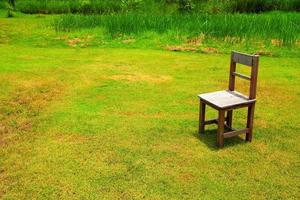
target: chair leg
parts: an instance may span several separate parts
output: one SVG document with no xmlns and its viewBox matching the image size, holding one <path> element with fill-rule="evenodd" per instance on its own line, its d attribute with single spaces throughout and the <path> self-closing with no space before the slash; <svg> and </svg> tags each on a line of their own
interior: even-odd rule
<svg viewBox="0 0 300 200">
<path fill-rule="evenodd" d="M 225 111 L 223 110 L 219 110 L 218 119 L 218 123 L 217 138 L 217 143 L 218 147 L 223 147 L 224 145 L 224 127 L 225 115 Z"/>
<path fill-rule="evenodd" d="M 206 106 L 204 102 L 200 101 L 199 114 L 199 134 L 203 134 L 205 130 L 205 110 Z"/>
<path fill-rule="evenodd" d="M 232 128 L 232 124 L 233 110 L 229 110 L 228 112 L 227 110 L 227 116 L 226 123 L 228 127 Z"/>
<path fill-rule="evenodd" d="M 246 135 L 246 141 L 251 142 L 252 140 L 253 127 L 254 115 L 255 104 L 253 104 L 248 107 L 247 123 L 247 128 L 249 128 L 249 132 Z"/>
</svg>

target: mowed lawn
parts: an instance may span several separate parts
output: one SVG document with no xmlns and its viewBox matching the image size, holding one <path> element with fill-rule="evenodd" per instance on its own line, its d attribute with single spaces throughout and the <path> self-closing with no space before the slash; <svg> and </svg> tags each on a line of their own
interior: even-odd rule
<svg viewBox="0 0 300 200">
<path fill-rule="evenodd" d="M 0 47 L 0 198 L 5 199 L 299 199 L 300 107 L 300 57 L 262 57 L 259 70 L 257 104 L 255 116 L 255 126 L 253 143 L 245 143 L 242 136 L 225 140 L 225 148 L 216 149 L 216 127 L 212 125 L 204 135 L 198 136 L 198 94 L 228 88 L 229 55 L 220 54 L 180 53 L 158 50 L 110 48 L 79 48 L 46 46 L 41 48 L 24 44 L 4 43 Z M 234 112 L 234 126 L 241 127 L 246 123 L 246 110 Z M 242 91 L 247 90 L 247 82 L 238 82 Z M 208 118 L 216 117 L 216 111 L 208 109 Z M 238 67 L 242 71 L 249 69 Z"/>
<path fill-rule="evenodd" d="M 34 48 L 8 45 L 0 47 L 1 63 L 0 71 L 1 103 L 1 182 L 0 193 L 2 198 L 25 199 L 29 198 L 38 199 L 48 198 L 57 199 L 143 199 L 275 199 L 299 199 L 299 105 L 300 85 L 299 58 L 274 58 L 262 57 L 259 74 L 258 99 L 255 121 L 254 141 L 246 144 L 241 138 L 226 139 L 225 148 L 218 150 L 215 146 L 215 126 L 210 127 L 205 135 L 199 137 L 197 133 L 198 100 L 196 94 L 227 88 L 229 55 L 210 55 L 190 53 L 177 53 L 153 50 L 107 49 Z M 245 121 L 245 111 L 236 113 L 236 126 L 242 126 Z M 216 113 L 209 109 L 208 117 L 214 117 Z"/>
</svg>

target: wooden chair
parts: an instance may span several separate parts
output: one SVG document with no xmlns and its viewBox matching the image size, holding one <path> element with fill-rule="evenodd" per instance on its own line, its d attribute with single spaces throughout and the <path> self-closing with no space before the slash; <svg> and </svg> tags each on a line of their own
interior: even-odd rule
<svg viewBox="0 0 300 200">
<path fill-rule="evenodd" d="M 236 52 L 233 51 L 231 55 L 230 73 L 229 80 L 229 89 L 210 93 L 201 94 L 199 95 L 200 101 L 199 124 L 199 133 L 204 133 L 205 125 L 216 123 L 218 125 L 217 134 L 217 143 L 218 147 L 224 147 L 224 138 L 232 137 L 238 135 L 242 134 L 246 134 L 246 141 L 251 142 L 252 138 L 253 126 L 254 112 L 256 99 L 256 94 L 257 78 L 259 62 L 259 56 L 255 55 L 249 55 Z M 232 128 L 232 118 L 234 109 L 242 108 L 243 107 L 248 107 L 247 124 L 246 128 L 240 130 L 236 130 Z M 236 91 L 235 90 L 235 77 L 237 77 L 248 80 L 250 81 L 250 85 L 249 96 L 246 96 Z M 218 110 L 218 119 L 211 120 L 205 121 L 205 112 L 206 104 Z M 252 67 L 251 68 L 251 77 L 236 72 L 236 65 L 237 63 Z M 224 126 L 230 130 L 229 132 L 224 132 Z M 224 116 L 227 111 L 227 117 Z"/>
</svg>

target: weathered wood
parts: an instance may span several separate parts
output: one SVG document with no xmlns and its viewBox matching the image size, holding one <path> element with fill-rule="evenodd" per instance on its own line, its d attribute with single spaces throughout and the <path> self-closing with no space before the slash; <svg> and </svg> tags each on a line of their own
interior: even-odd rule
<svg viewBox="0 0 300 200">
<path fill-rule="evenodd" d="M 252 68 L 253 64 L 253 55 L 250 55 L 237 52 L 234 51 L 232 52 L 233 56 L 233 62 L 242 64 L 247 66 L 251 66 Z"/>
<path fill-rule="evenodd" d="M 246 135 L 246 141 L 251 142 L 252 140 L 253 127 L 254 117 L 255 104 L 252 105 L 248 107 L 247 122 L 247 127 L 249 130 L 247 134 Z"/>
<path fill-rule="evenodd" d="M 204 102 L 200 101 L 200 105 L 199 120 L 199 134 L 204 133 L 205 129 L 205 108 L 206 106 Z"/>
<path fill-rule="evenodd" d="M 224 133 L 224 138 L 227 138 L 235 136 L 242 134 L 248 133 L 249 129 L 248 128 L 244 128 L 246 129 L 236 130 Z"/>
<path fill-rule="evenodd" d="M 200 99 L 208 104 L 213 104 L 213 108 L 214 107 L 218 109 L 223 109 L 236 106 L 243 105 L 248 105 L 254 102 L 256 100 L 248 100 L 250 99 L 246 96 L 240 93 L 235 91 L 223 90 L 224 91 L 220 91 L 209 93 L 199 95 Z"/>
<path fill-rule="evenodd" d="M 219 110 L 218 117 L 218 122 L 217 137 L 217 143 L 218 147 L 223 147 L 224 145 L 224 125 L 225 115 L 225 111 L 223 110 Z"/>
<path fill-rule="evenodd" d="M 233 72 L 233 75 L 236 76 L 237 76 L 243 79 L 247 80 L 251 80 L 251 77 L 245 75 L 237 72 Z"/>
<path fill-rule="evenodd" d="M 218 120 L 216 119 L 211 119 L 213 120 L 208 120 L 204 122 L 205 125 L 216 124 L 218 123 Z"/>
<path fill-rule="evenodd" d="M 253 61 L 253 66 L 251 70 L 251 75 L 250 86 L 249 95 L 249 99 L 254 99 L 256 98 L 256 94 L 257 80 L 258 72 L 259 58 L 258 56 L 254 56 L 253 60 L 254 62 Z"/>
<path fill-rule="evenodd" d="M 229 89 L 230 91 L 234 91 L 235 85 L 235 76 L 233 74 L 236 70 L 236 62 L 234 62 L 233 56 L 234 58 L 234 54 L 232 51 L 230 65 L 229 81 Z"/>
<path fill-rule="evenodd" d="M 221 148 L 224 144 L 224 138 L 232 137 L 241 134 L 246 133 L 246 141 L 252 141 L 253 128 L 254 112 L 256 99 L 257 75 L 258 74 L 259 58 L 258 56 L 254 55 L 253 56 L 236 52 L 232 52 L 231 57 L 229 79 L 229 90 L 225 90 L 198 95 L 200 99 L 201 105 L 200 103 L 199 124 L 199 132 L 204 132 L 205 125 L 216 123 L 218 124 L 217 137 L 217 145 Z M 234 130 L 232 127 L 232 114 L 234 109 L 242 108 L 243 107 L 248 107 L 247 124 L 247 128 L 240 130 Z M 250 81 L 250 85 L 249 96 L 246 96 L 236 91 L 235 90 L 235 77 L 237 76 L 243 78 Z M 216 119 L 205 121 L 205 105 L 208 105 L 218 110 L 218 119 Z M 236 66 L 237 62 L 244 65 L 251 66 L 251 77 L 236 72 Z M 224 133 L 224 127 L 225 127 L 232 131 Z M 225 120 L 225 113 L 227 110 L 227 116 Z"/>
<path fill-rule="evenodd" d="M 226 124 L 228 127 L 228 128 L 232 129 L 232 124 L 233 110 L 229 110 L 228 112 L 227 110 Z"/>
<path fill-rule="evenodd" d="M 236 131 L 236 130 L 229 126 L 225 123 L 224 125 L 225 127 L 226 128 L 231 131 Z"/>
</svg>

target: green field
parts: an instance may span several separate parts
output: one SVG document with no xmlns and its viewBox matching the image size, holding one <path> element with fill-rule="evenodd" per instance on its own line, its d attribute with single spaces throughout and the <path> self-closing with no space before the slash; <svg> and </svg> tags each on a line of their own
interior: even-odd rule
<svg viewBox="0 0 300 200">
<path fill-rule="evenodd" d="M 180 12 L 209 13 L 233 13 L 237 12 L 244 13 L 257 13 L 276 10 L 287 11 L 300 11 L 300 0 L 220 0 L 15 0 L 16 8 L 20 11 L 31 14 L 36 13 L 52 14 L 65 13 L 80 13 L 89 14 L 93 13 L 97 14 L 124 13 L 134 11 L 142 13 L 174 13 L 178 11 Z M 0 8 L 5 7 L 5 3 L 8 0 L 0 0 Z"/>
<path fill-rule="evenodd" d="M 278 32 L 271 26 L 259 32 L 266 24 L 255 24 L 258 34 L 235 32 L 231 35 L 223 29 L 223 35 L 214 34 L 214 27 L 207 32 L 198 32 L 193 35 L 186 34 L 182 28 L 174 35 L 175 26 L 165 29 L 165 20 L 158 21 L 153 29 L 144 26 L 141 32 L 129 28 L 116 19 L 114 27 L 125 27 L 125 31 L 112 31 L 106 26 L 83 23 L 86 27 L 79 26 L 68 30 L 57 28 L 57 23 L 70 17 L 80 22 L 84 17 L 94 20 L 106 16 L 54 15 L 27 15 L 16 12 L 13 18 L 6 18 L 7 10 L 0 10 L 0 199 L 299 199 L 300 107 L 300 68 L 299 27 L 292 28 L 284 19 L 294 19 L 298 24 L 299 13 L 270 13 L 257 16 L 267 20 L 271 17 L 287 27 Z M 211 125 L 205 135 L 198 136 L 198 93 L 227 89 L 230 53 L 232 49 L 261 54 L 253 143 L 245 143 L 242 137 L 226 139 L 224 149 L 216 148 L 216 127 Z M 234 111 L 234 126 L 238 128 L 245 124 L 246 110 Z M 216 111 L 208 109 L 208 118 L 216 117 Z M 238 82 L 241 92 L 247 89 L 245 82 Z M 257 18 L 252 15 L 234 15 L 233 17 Z M 119 15 L 112 15 L 106 22 L 114 21 Z M 159 33 L 159 23 L 164 25 Z M 257 43 L 248 42 L 256 39 Z"/>
</svg>

